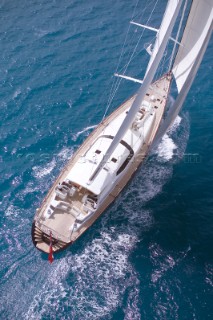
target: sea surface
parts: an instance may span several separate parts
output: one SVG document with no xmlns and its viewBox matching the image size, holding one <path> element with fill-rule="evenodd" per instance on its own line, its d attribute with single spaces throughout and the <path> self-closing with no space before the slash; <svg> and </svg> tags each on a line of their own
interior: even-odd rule
<svg viewBox="0 0 213 320">
<path fill-rule="evenodd" d="M 40 204 L 57 176 L 70 157 L 92 130 L 103 118 L 112 89 L 114 77 L 119 62 L 128 58 L 142 32 L 140 28 L 131 26 L 129 38 L 125 41 L 130 19 L 158 27 L 167 1 L 158 1 L 158 8 L 149 22 L 149 16 L 142 10 L 152 11 L 156 1 L 98 0 L 81 1 L 73 0 L 56 1 L 52 0 L 0 0 L 0 207 L 0 320 L 7 320 L 60 320 L 64 319 L 79 320 L 111 319 L 140 320 L 202 320 L 213 319 L 213 227 L 212 218 L 213 154 L 212 63 L 213 41 L 211 40 L 196 78 L 180 114 L 170 130 L 116 201 L 88 231 L 71 247 L 56 256 L 52 266 L 48 263 L 47 256 L 34 248 L 31 239 L 31 226 L 36 209 Z M 142 77 L 148 59 L 142 39 L 129 69 L 129 76 Z M 108 109 L 107 114 L 138 89 L 137 85 L 122 79 L 122 85 Z M 148 31 L 144 35 L 146 43 L 153 39 L 154 35 Z M 175 97 L 171 94 L 171 104 Z"/>
</svg>

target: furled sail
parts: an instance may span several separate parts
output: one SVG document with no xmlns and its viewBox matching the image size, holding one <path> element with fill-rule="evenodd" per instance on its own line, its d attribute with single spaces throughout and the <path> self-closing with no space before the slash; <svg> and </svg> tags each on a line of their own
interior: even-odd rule
<svg viewBox="0 0 213 320">
<path fill-rule="evenodd" d="M 178 96 L 175 101 L 173 105 L 169 111 L 166 118 L 158 131 L 153 144 L 154 148 L 168 129 L 172 124 L 179 113 L 181 109 L 186 97 L 195 77 L 211 37 L 213 26 L 213 4 L 209 4 L 211 0 L 194 0 L 192 4 L 188 19 L 181 43 L 185 46 L 184 47 L 180 46 L 175 62 L 175 67 L 173 68 L 173 72 L 175 76 L 179 92 Z M 187 41 L 193 45 L 190 50 Z M 202 29 L 198 32 L 197 28 L 201 25 Z M 197 30 L 197 34 L 194 33 L 194 30 Z M 202 18 L 198 18 L 199 14 Z M 190 36 L 190 32 L 192 32 L 192 36 Z"/>
<path fill-rule="evenodd" d="M 183 0 L 169 0 L 163 20 L 159 31 L 160 39 L 157 36 L 155 47 L 159 47 L 153 59 L 151 56 L 151 63 L 149 63 L 147 71 L 143 81 L 143 83 L 139 90 L 137 95 L 125 119 L 114 138 L 110 146 L 106 152 L 104 157 L 90 178 L 90 182 L 95 178 L 98 173 L 104 166 L 114 151 L 133 121 L 135 116 L 139 109 L 146 93 L 153 79 L 164 52 L 172 31 L 180 9 Z"/>
<path fill-rule="evenodd" d="M 212 23 L 213 8 L 212 4 L 212 0 L 193 0 L 188 18 L 183 35 L 179 49 L 175 59 L 174 66 L 172 70 L 177 84 L 178 92 L 180 92 L 186 81 L 194 64 L 199 53 L 202 49 L 202 47 Z"/>
</svg>

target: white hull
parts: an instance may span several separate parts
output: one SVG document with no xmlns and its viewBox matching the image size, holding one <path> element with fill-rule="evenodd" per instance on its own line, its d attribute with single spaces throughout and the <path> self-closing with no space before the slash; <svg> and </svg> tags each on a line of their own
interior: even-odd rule
<svg viewBox="0 0 213 320">
<path fill-rule="evenodd" d="M 100 172 L 97 177 L 91 179 L 95 170 L 102 159 L 104 154 L 124 119 L 135 97 L 130 98 L 100 124 L 90 135 L 76 153 L 63 170 L 35 215 L 32 231 L 33 242 L 38 249 L 45 252 L 49 252 L 49 242 L 50 232 L 52 235 L 54 252 L 59 251 L 75 241 L 81 234 L 89 228 L 92 224 L 114 200 L 129 181 L 133 174 L 146 157 L 152 143 L 159 127 L 164 111 L 168 96 L 171 77 L 167 75 L 154 83 L 149 89 L 132 125 L 128 130 L 108 161 Z"/>
</svg>

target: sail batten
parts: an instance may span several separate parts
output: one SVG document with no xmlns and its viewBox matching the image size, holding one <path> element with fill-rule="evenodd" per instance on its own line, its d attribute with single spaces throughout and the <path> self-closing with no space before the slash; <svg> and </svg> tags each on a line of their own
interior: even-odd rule
<svg viewBox="0 0 213 320">
<path fill-rule="evenodd" d="M 199 53 L 202 49 L 203 44 L 206 38 L 208 32 L 211 27 L 213 17 L 213 13 L 212 4 L 207 0 L 193 0 L 187 22 L 184 31 L 180 46 L 175 59 L 174 64 L 172 71 L 176 81 L 178 92 L 180 92 L 186 81 L 195 62 Z"/>
</svg>

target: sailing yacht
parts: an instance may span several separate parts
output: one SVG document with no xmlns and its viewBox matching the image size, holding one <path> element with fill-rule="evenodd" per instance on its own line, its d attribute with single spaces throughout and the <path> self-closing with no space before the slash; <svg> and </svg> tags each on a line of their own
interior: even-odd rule
<svg viewBox="0 0 213 320">
<path fill-rule="evenodd" d="M 32 226 L 32 240 L 37 249 L 46 253 L 55 253 L 69 246 L 83 234 L 116 198 L 146 158 L 151 148 L 157 144 L 173 122 L 180 111 L 201 62 L 211 36 L 213 15 L 213 5 L 212 0 L 194 0 L 188 5 L 186 0 L 169 0 L 159 30 L 132 20 L 131 23 L 140 28 L 145 28 L 157 34 L 153 49 L 151 45 L 146 49 L 150 56 L 143 81 L 123 74 L 116 74 L 116 76 L 140 83 L 141 85 L 137 93 L 127 100 L 111 114 L 103 120 L 87 138 L 64 168 L 43 201 L 41 207 L 37 209 Z M 158 68 L 169 41 L 173 43 L 172 57 L 168 66 L 168 71 L 158 79 L 154 80 Z M 178 94 L 173 106 L 165 113 L 168 98 L 173 78 L 176 82 Z M 176 20 L 180 21 L 175 38 L 171 36 Z M 189 12 L 185 9 L 190 6 Z"/>
</svg>

